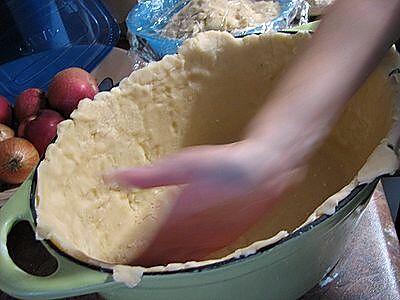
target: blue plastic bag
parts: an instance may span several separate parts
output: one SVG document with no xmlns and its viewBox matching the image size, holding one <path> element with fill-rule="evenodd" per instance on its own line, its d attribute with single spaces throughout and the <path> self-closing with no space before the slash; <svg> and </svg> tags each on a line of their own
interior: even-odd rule
<svg viewBox="0 0 400 300">
<path fill-rule="evenodd" d="M 132 9 L 127 18 L 126 22 L 128 30 L 131 36 L 130 42 L 133 50 L 138 52 L 143 58 L 149 61 L 158 60 L 168 54 L 175 54 L 180 45 L 183 43 L 183 39 L 177 39 L 169 38 L 163 35 L 162 29 L 167 25 L 171 18 L 190 2 L 190 0 L 142 0 Z M 280 8 L 280 14 L 270 22 L 262 24 L 252 28 L 241 29 L 235 30 L 234 35 L 239 36 L 262 33 L 268 30 L 273 30 L 278 31 L 290 27 L 296 17 L 300 17 L 300 23 L 307 19 L 308 13 L 308 5 L 306 1 L 302 0 L 279 0 Z"/>
</svg>

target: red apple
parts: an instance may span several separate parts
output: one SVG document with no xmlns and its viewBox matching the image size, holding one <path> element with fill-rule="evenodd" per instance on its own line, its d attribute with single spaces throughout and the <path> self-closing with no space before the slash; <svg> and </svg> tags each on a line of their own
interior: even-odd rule
<svg viewBox="0 0 400 300">
<path fill-rule="evenodd" d="M 25 131 L 25 138 L 31 142 L 35 147 L 38 151 L 40 156 L 44 154 L 47 147 L 53 140 L 57 133 L 57 124 L 65 119 L 57 112 L 49 109 L 40 110 L 38 115 L 35 119 L 31 121 L 26 124 Z"/>
<path fill-rule="evenodd" d="M 40 109 L 45 108 L 46 104 L 46 98 L 45 94 L 42 90 L 35 88 L 31 88 L 26 90 L 19 95 L 16 100 L 15 109 L 15 115 L 18 121 L 20 122 L 27 118 L 31 116 L 36 116 Z"/>
<path fill-rule="evenodd" d="M 75 67 L 66 69 L 58 73 L 52 80 L 49 86 L 48 93 L 49 102 L 52 108 L 62 113 L 65 117 L 69 117 L 72 112 L 77 108 L 80 101 L 85 98 L 93 99 L 98 92 L 98 88 L 97 83 L 94 77 L 84 70 Z"/>
<path fill-rule="evenodd" d="M 12 120 L 12 108 L 10 102 L 5 97 L 0 95 L 0 123 L 3 124 L 10 126 L 11 126 Z"/>
<path fill-rule="evenodd" d="M 26 125 L 30 122 L 36 118 L 36 116 L 31 116 L 26 118 L 22 121 L 21 121 L 18 127 L 17 134 L 18 137 L 24 137 L 25 135 L 25 133 Z"/>
</svg>

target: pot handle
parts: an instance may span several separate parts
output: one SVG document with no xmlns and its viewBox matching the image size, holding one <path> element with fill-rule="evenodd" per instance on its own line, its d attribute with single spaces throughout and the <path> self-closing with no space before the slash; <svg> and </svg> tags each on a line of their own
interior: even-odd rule
<svg viewBox="0 0 400 300">
<path fill-rule="evenodd" d="M 45 244 L 47 250 L 57 259 L 58 267 L 54 273 L 46 277 L 35 276 L 27 273 L 19 268 L 10 257 L 7 248 L 7 237 L 14 225 L 23 220 L 28 221 L 32 226 L 33 220 L 30 210 L 29 199 L 30 188 L 32 179 L 28 179 L 0 211 L 0 289 L 6 293 L 17 298 L 32 299 L 42 299 L 63 298 L 83 294 L 92 293 L 101 290 L 106 282 L 113 283 L 109 274 L 93 270 L 73 262 L 59 255 L 53 251 Z"/>
</svg>

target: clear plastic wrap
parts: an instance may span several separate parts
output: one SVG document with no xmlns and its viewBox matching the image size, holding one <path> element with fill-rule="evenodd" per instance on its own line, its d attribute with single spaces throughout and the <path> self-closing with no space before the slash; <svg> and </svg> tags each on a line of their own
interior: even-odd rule
<svg viewBox="0 0 400 300">
<path fill-rule="evenodd" d="M 119 48 L 114 48 L 110 53 L 95 70 L 92 71 L 92 74 L 96 79 L 99 83 L 99 91 L 110 91 L 114 87 L 118 86 L 121 80 L 129 76 L 132 72 L 140 69 L 146 66 L 147 62 L 142 59 L 135 51 L 126 51 Z M 118 68 L 114 68 L 115 65 L 121 66 Z"/>
<path fill-rule="evenodd" d="M 161 30 L 161 34 L 169 38 L 184 39 L 189 38 L 198 33 L 210 30 L 214 30 L 234 32 L 238 29 L 251 28 L 269 23 L 279 15 L 280 11 L 280 7 L 279 2 L 275 1 L 232 0 L 215 0 L 211 1 L 199 0 L 192 0 L 170 19 L 167 25 Z"/>
<path fill-rule="evenodd" d="M 175 53 L 184 40 L 202 31 L 213 30 L 229 31 L 235 36 L 242 36 L 262 33 L 268 31 L 276 31 L 286 29 L 307 22 L 309 4 L 304 0 L 182 0 L 140 0 L 129 14 L 126 21 L 132 49 L 147 61 L 159 60 L 165 55 Z"/>
</svg>

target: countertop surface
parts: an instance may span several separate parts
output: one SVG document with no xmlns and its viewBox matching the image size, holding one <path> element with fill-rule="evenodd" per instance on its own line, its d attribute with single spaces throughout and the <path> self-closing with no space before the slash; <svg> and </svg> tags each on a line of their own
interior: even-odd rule
<svg viewBox="0 0 400 300">
<path fill-rule="evenodd" d="M 346 245 L 344 255 L 332 272 L 315 287 L 300 299 L 302 300 L 315 299 L 383 299 L 400 300 L 400 250 L 399 243 L 381 184 L 379 184 L 369 204 L 353 234 Z M 37 273 L 42 273 L 54 268 L 55 264 L 42 250 L 35 241 L 28 237 L 31 233 L 27 226 L 18 226 L 10 238 L 9 243 L 13 250 L 14 255 L 25 269 L 32 270 Z M 101 299 L 97 294 L 73 298 L 74 299 Z M 8 300 L 12 298 L 0 292 L 0 300 Z"/>
<path fill-rule="evenodd" d="M 381 184 L 379 184 L 359 223 L 349 241 L 347 242 L 343 256 L 333 271 L 312 290 L 302 297 L 301 300 L 312 299 L 390 299 L 395 300 L 400 299 L 400 249 L 399 242 L 383 190 Z"/>
</svg>

